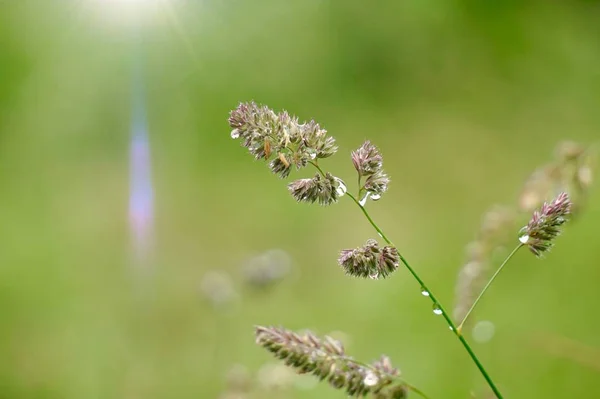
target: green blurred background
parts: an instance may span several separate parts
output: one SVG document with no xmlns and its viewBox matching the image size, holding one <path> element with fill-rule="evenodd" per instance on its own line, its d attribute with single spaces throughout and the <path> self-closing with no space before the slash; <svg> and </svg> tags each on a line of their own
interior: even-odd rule
<svg viewBox="0 0 600 399">
<path fill-rule="evenodd" d="M 569 139 L 589 144 L 600 139 L 600 3 L 593 1 L 552 1 L 408 0 L 404 1 L 250 0 L 245 1 L 131 0 L 1 0 L 0 6 L 0 398 L 217 398 L 226 389 L 226 375 L 234 364 L 244 365 L 253 375 L 272 358 L 252 341 L 254 324 L 272 324 L 324 333 L 344 331 L 349 353 L 367 362 L 386 352 L 409 381 L 435 398 L 485 397 L 485 383 L 464 351 L 404 269 L 382 282 L 346 278 L 335 262 L 338 250 L 360 245 L 375 234 L 349 200 L 327 208 L 297 204 L 262 163 L 254 161 L 229 135 L 228 112 L 241 101 L 255 100 L 321 123 L 337 140 L 341 151 L 322 165 L 348 181 L 354 181 L 349 152 L 368 137 L 381 148 L 393 185 L 380 202 L 368 204 L 371 213 L 448 308 L 452 308 L 456 276 L 464 260 L 465 246 L 478 230 L 482 214 L 494 203 L 515 204 L 522 185 L 533 169 L 549 160 L 558 141 Z M 597 189 L 593 191 L 583 217 L 571 224 L 547 260 L 538 260 L 523 250 L 504 273 L 479 308 L 477 318 L 494 321 L 496 333 L 490 342 L 472 344 L 507 398 L 600 397 L 599 238 L 600 208 Z M 154 224 L 144 259 L 135 256 L 128 217 L 132 74 L 136 61 L 143 64 L 154 196 Z M 291 276 L 267 290 L 252 290 L 243 284 L 242 266 L 252 255 L 272 249 L 286 250 L 292 260 Z M 202 280 L 211 269 L 230 275 L 238 296 L 234 303 L 216 308 L 202 296 Z M 255 395 L 268 398 L 342 398 L 345 394 L 322 385 Z M 556 336 L 577 342 L 558 355 L 542 343 Z M 301 171 L 291 176 L 304 177 L 313 171 Z"/>
</svg>

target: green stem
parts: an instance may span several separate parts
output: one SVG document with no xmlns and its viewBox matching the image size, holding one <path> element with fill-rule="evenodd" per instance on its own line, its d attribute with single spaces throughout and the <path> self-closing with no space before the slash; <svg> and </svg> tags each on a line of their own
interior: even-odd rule
<svg viewBox="0 0 600 399">
<path fill-rule="evenodd" d="M 316 168 L 323 177 L 327 176 L 326 175 L 323 171 L 318 165 L 316 161 L 307 161 Z"/>
<path fill-rule="evenodd" d="M 459 332 L 461 331 L 463 326 L 470 315 L 484 294 L 501 271 L 508 262 L 515 254 L 524 244 L 518 244 L 503 262 L 496 271 L 487 283 L 478 296 L 466 314 L 461 322 L 458 327 Z"/>
<path fill-rule="evenodd" d="M 410 390 L 414 392 L 425 399 L 429 399 L 429 398 L 425 393 L 414 386 L 405 382 L 404 383 L 408 388 Z"/>
<path fill-rule="evenodd" d="M 402 255 L 399 254 L 400 259 L 404 265 L 419 284 L 420 284 L 422 292 L 426 292 L 436 308 L 438 309 L 452 331 L 461 343 L 475 364 L 493 392 L 498 399 L 503 399 L 502 395 L 482 364 L 477 357 L 468 343 L 454 323 L 448 313 L 425 283 Z M 364 206 L 349 192 L 345 194 L 352 199 L 361 210 L 372 226 L 387 244 L 397 248 L 373 220 Z M 309 161 L 309 163 L 316 167 L 319 172 L 324 176 L 326 176 L 322 169 L 318 166 L 316 162 Z"/>
<path fill-rule="evenodd" d="M 426 292 L 436 308 L 438 309 L 452 331 L 459 340 L 467 352 L 498 399 L 502 399 L 503 397 L 484 367 L 477 357 L 468 343 L 458 329 L 447 312 L 430 289 L 429 289 L 425 283 L 402 255 L 400 254 L 400 259 L 404 265 L 419 284 L 420 284 L 422 292 Z M 367 219 L 373 227 L 388 245 L 395 246 L 372 219 L 367 211 L 353 195 L 349 193 L 346 193 L 356 204 L 361 210 Z"/>
</svg>

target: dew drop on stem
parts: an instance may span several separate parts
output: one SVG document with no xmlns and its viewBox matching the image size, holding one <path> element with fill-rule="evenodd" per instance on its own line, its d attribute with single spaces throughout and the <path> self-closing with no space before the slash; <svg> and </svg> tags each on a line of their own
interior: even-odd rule
<svg viewBox="0 0 600 399">
<path fill-rule="evenodd" d="M 340 197 L 346 194 L 347 190 L 347 188 L 345 184 L 341 179 L 337 179 L 337 183 L 336 192 Z"/>
<path fill-rule="evenodd" d="M 529 235 L 525 234 L 524 234 L 520 236 L 519 235 L 519 240 L 522 244 L 526 244 L 529 240 Z"/>
<path fill-rule="evenodd" d="M 368 386 L 369 387 L 375 386 L 379 381 L 379 379 L 377 375 L 371 371 L 368 371 L 363 381 L 364 385 Z"/>
<path fill-rule="evenodd" d="M 380 199 L 381 198 L 381 194 L 376 193 L 372 193 L 371 192 L 370 197 L 373 201 L 376 201 Z"/>
<path fill-rule="evenodd" d="M 364 207 L 366 203 L 369 196 L 369 195 L 368 191 L 359 201 L 359 204 Z"/>
<path fill-rule="evenodd" d="M 433 313 L 436 315 L 441 315 L 443 313 L 441 309 L 438 304 L 434 304 L 433 307 Z"/>
<path fill-rule="evenodd" d="M 519 235 L 518 238 L 521 243 L 522 244 L 526 244 L 529 240 L 530 237 L 529 236 L 527 233 L 527 226 L 525 226 L 519 231 Z"/>
</svg>

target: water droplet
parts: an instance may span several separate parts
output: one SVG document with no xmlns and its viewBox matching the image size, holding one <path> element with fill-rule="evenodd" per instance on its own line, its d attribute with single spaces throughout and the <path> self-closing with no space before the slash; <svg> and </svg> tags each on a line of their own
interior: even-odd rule
<svg viewBox="0 0 600 399">
<path fill-rule="evenodd" d="M 372 193 L 371 192 L 370 197 L 373 201 L 376 201 L 380 199 L 381 198 L 381 194 L 377 193 Z"/>
<path fill-rule="evenodd" d="M 240 133 L 238 129 L 233 129 L 231 132 L 231 137 L 232 139 L 236 139 L 240 137 Z"/>
<path fill-rule="evenodd" d="M 530 236 L 526 234 L 522 234 L 524 235 L 519 236 L 519 240 L 522 244 L 526 244 L 529 240 Z"/>
<path fill-rule="evenodd" d="M 347 188 L 345 184 L 341 179 L 337 179 L 337 183 L 336 192 L 340 197 L 346 194 L 347 190 Z"/>
<path fill-rule="evenodd" d="M 449 330 L 452 331 L 454 331 L 454 328 L 451 326 L 449 326 Z"/>
<path fill-rule="evenodd" d="M 375 280 L 379 278 L 379 273 L 378 271 L 374 271 L 374 272 L 369 274 L 369 278 Z"/>
<path fill-rule="evenodd" d="M 438 306 L 440 305 L 434 304 L 433 307 L 433 313 L 436 315 L 442 315 L 443 312 L 442 311 L 440 307 Z"/>
<path fill-rule="evenodd" d="M 421 289 L 421 294 L 426 297 L 429 297 L 430 295 L 429 291 L 423 287 Z"/>
<path fill-rule="evenodd" d="M 309 152 L 309 156 L 312 160 L 316 159 L 317 155 L 317 153 L 313 151 L 311 151 Z"/>
<path fill-rule="evenodd" d="M 378 235 L 383 238 L 383 234 L 381 232 L 377 232 Z"/>
<path fill-rule="evenodd" d="M 367 200 L 369 196 L 369 193 L 367 192 L 362 199 L 359 200 L 359 204 L 362 206 L 365 206 Z"/>
<path fill-rule="evenodd" d="M 530 237 L 527 230 L 528 230 L 526 225 L 519 230 L 518 237 L 519 241 L 523 244 L 525 244 L 529 241 Z"/>
<path fill-rule="evenodd" d="M 376 385 L 379 381 L 379 379 L 377 375 L 373 372 L 372 371 L 368 371 L 365 376 L 363 381 L 364 385 L 371 387 Z"/>
</svg>

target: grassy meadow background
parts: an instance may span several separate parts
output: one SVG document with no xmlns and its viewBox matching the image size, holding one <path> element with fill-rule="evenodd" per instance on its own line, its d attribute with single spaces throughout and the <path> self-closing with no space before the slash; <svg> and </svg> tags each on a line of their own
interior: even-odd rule
<svg viewBox="0 0 600 399">
<path fill-rule="evenodd" d="M 345 277 L 336 262 L 338 250 L 360 245 L 376 235 L 350 200 L 327 208 L 294 203 L 283 182 L 230 138 L 227 115 L 240 101 L 254 100 L 296 114 L 301 120 L 316 119 L 336 138 L 341 151 L 322 165 L 350 183 L 355 179 L 348 153 L 368 138 L 380 147 L 393 184 L 380 202 L 367 204 L 373 216 L 448 308 L 453 307 L 455 279 L 484 212 L 495 203 L 515 205 L 523 183 L 533 170 L 551 159 L 556 144 L 565 139 L 594 144 L 600 140 L 600 3 L 593 1 L 390 0 L 369 2 L 354 0 L 150 0 L 127 5 L 125 0 L 0 0 L 0 398 L 218 398 L 226 388 L 226 375 L 233 365 L 242 364 L 254 375 L 272 357 L 254 344 L 254 324 L 283 325 L 292 329 L 309 328 L 320 334 L 343 330 L 349 353 L 367 362 L 386 352 L 408 380 L 434 398 L 486 397 L 485 381 L 404 268 L 385 281 L 365 281 Z M 472 345 L 507 398 L 600 397 L 600 245 L 600 190 L 593 188 L 585 213 L 569 226 L 545 261 L 521 251 L 481 304 L 476 318 L 492 321 L 497 329 L 492 341 Z M 133 74 L 136 64 L 142 66 L 154 195 L 154 227 L 142 265 L 133 252 L 128 213 Z M 285 250 L 292 259 L 292 275 L 267 290 L 255 291 L 244 285 L 241 267 L 252 255 L 273 249 Z M 201 285 L 207 271 L 229 272 L 239 296 L 233 304 L 216 309 L 202 296 Z M 323 384 L 258 395 L 262 398 L 344 398 L 344 394 Z M 291 174 L 294 179 L 314 173 L 307 169 Z"/>
</svg>

